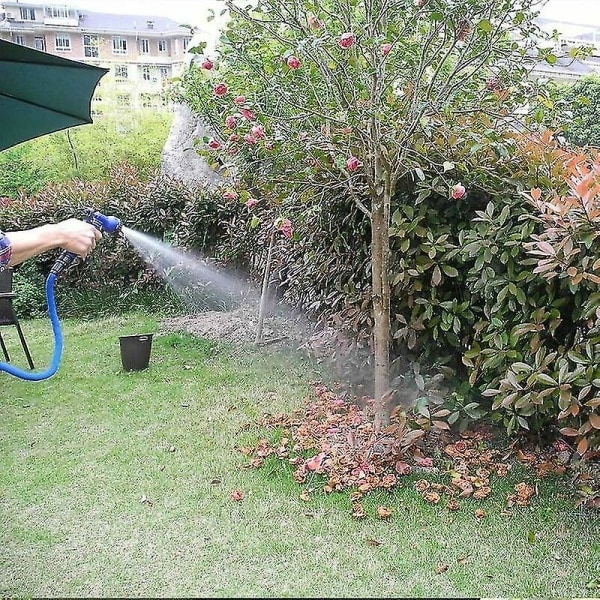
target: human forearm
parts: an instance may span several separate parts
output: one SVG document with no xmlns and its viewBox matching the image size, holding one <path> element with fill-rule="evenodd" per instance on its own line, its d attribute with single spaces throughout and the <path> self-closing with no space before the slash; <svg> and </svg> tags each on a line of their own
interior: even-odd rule
<svg viewBox="0 0 600 600">
<path fill-rule="evenodd" d="M 18 264 L 32 257 L 50 250 L 56 248 L 56 239 L 53 225 L 46 225 L 25 231 L 7 232 L 5 236 L 10 240 L 12 249 L 11 258 L 9 264 L 11 266 Z"/>
<path fill-rule="evenodd" d="M 6 236 L 11 242 L 12 251 L 9 265 L 14 266 L 32 257 L 57 248 L 64 248 L 80 256 L 85 256 L 95 247 L 96 241 L 101 238 L 101 234 L 91 225 L 76 219 L 69 219 L 60 223 L 44 225 L 33 229 L 23 231 L 7 232 Z"/>
</svg>

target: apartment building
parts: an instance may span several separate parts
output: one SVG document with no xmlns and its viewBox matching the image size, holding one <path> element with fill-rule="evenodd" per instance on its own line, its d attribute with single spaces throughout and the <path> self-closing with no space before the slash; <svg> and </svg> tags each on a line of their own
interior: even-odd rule
<svg viewBox="0 0 600 600">
<path fill-rule="evenodd" d="M 22 2 L 18 0 L 0 2 L 0 39 L 27 46 L 53 54 L 107 68 L 111 71 L 101 79 L 92 103 L 93 114 L 97 115 L 115 108 L 135 108 L 170 109 L 165 92 L 166 85 L 170 79 L 179 75 L 186 64 L 186 52 L 192 37 L 190 29 L 169 18 L 158 16 L 124 15 L 81 10 L 73 6 L 40 2 Z"/>
</svg>

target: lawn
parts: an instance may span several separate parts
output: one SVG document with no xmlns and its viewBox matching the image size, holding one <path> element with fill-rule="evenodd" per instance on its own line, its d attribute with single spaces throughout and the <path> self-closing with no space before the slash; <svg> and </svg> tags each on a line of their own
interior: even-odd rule
<svg viewBox="0 0 600 600">
<path fill-rule="evenodd" d="M 261 469 L 244 468 L 248 460 L 239 450 L 265 434 L 254 422 L 265 413 L 288 412 L 299 406 L 310 391 L 309 382 L 321 376 L 315 365 L 294 351 L 228 346 L 178 333 L 160 334 L 157 320 L 140 314 L 89 322 L 65 321 L 63 363 L 54 378 L 40 382 L 25 382 L 0 372 L 2 390 L 0 442 L 0 595 L 16 597 L 592 597 L 600 595 L 600 541 L 597 513 L 575 508 L 568 483 L 544 478 L 533 504 L 506 512 L 505 496 L 517 479 L 506 479 L 485 501 L 465 503 L 455 512 L 424 503 L 414 489 L 414 477 L 394 492 L 377 492 L 365 500 L 366 519 L 353 519 L 348 493 L 324 494 L 315 489 L 308 502 L 299 497 L 303 489 L 280 462 L 270 461 Z M 155 333 L 149 370 L 127 373 L 121 369 L 118 336 L 134 333 Z M 52 338 L 47 320 L 22 322 L 33 356 L 41 370 L 50 361 Z M 26 365 L 12 328 L 2 328 L 17 366 Z M 383 504 L 393 509 L 388 520 L 375 518 L 376 507 Z M 486 518 L 476 518 L 475 509 L 484 508 Z M 234 490 L 243 493 L 243 500 L 232 500 Z"/>
</svg>

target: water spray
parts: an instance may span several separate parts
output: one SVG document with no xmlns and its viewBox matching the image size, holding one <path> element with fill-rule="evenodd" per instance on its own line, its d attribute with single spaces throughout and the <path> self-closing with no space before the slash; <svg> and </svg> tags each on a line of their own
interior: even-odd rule
<svg viewBox="0 0 600 600">
<path fill-rule="evenodd" d="M 36 381 L 44 380 L 55 374 L 59 367 L 62 355 L 63 344 L 62 333 L 56 307 L 54 289 L 57 277 L 63 270 L 71 265 L 79 258 L 77 254 L 63 249 L 52 267 L 45 284 L 46 297 L 49 317 L 52 325 L 54 340 L 54 351 L 50 366 L 44 371 L 38 372 L 26 371 L 15 367 L 8 363 L 0 362 L 0 370 L 25 380 Z M 117 217 L 104 215 L 90 208 L 86 210 L 86 214 L 81 220 L 91 224 L 103 234 L 114 236 L 120 233 L 122 229 L 121 221 Z"/>
</svg>

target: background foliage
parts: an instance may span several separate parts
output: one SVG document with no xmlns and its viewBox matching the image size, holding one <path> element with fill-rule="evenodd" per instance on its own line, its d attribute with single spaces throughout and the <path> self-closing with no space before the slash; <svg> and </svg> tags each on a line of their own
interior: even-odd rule
<svg viewBox="0 0 600 600">
<path fill-rule="evenodd" d="M 111 168 L 119 162 L 126 161 L 137 168 L 142 177 L 160 166 L 160 157 L 173 116 L 169 112 L 137 111 L 128 114 L 126 119 L 121 115 L 94 117 L 94 123 L 41 137 L 24 143 L 0 153 L 0 196 L 15 198 L 21 192 L 29 195 L 37 193 L 48 183 L 66 182 L 74 178 L 85 180 L 105 179 L 109 176 Z"/>
</svg>

